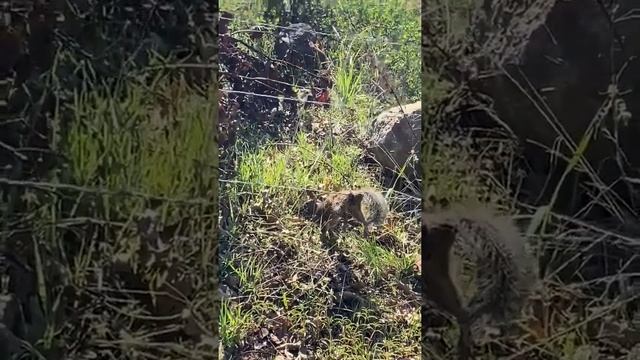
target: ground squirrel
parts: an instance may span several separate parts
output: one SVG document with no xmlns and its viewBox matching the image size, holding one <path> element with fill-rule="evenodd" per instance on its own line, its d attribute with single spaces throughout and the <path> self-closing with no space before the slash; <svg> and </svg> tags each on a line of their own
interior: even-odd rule
<svg viewBox="0 0 640 360">
<path fill-rule="evenodd" d="M 422 271 L 424 291 L 427 298 L 456 318 L 460 327 L 460 335 L 458 345 L 459 359 L 466 359 L 470 358 L 473 343 L 471 331 L 475 321 L 482 317 L 500 322 L 517 317 L 525 301 L 537 282 L 535 261 L 525 247 L 525 241 L 510 218 L 498 214 L 488 206 L 470 204 L 450 206 L 448 210 L 429 213 L 423 212 L 421 232 L 422 238 Z"/>
<path fill-rule="evenodd" d="M 328 194 L 316 203 L 315 212 L 320 218 L 323 225 L 323 232 L 333 232 L 336 228 L 341 220 L 347 220 L 353 218 L 364 225 L 364 235 L 367 237 L 373 224 L 379 225 L 383 223 L 389 211 L 388 205 L 383 195 L 375 190 L 371 189 L 361 189 L 359 190 L 348 190 Z"/>
</svg>

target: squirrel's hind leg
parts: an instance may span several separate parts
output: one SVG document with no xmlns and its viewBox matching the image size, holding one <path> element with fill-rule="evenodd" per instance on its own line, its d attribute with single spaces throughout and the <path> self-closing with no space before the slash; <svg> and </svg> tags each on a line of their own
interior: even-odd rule
<svg viewBox="0 0 640 360">
<path fill-rule="evenodd" d="M 471 323 L 469 318 L 465 317 L 464 319 L 458 319 L 459 329 L 460 333 L 458 341 L 458 360 L 467 360 L 471 359 L 472 352 L 473 346 L 473 342 L 471 332 Z"/>
<path fill-rule="evenodd" d="M 369 223 L 365 223 L 363 224 L 364 226 L 363 235 L 365 238 L 369 238 L 371 231 L 371 224 Z"/>
</svg>

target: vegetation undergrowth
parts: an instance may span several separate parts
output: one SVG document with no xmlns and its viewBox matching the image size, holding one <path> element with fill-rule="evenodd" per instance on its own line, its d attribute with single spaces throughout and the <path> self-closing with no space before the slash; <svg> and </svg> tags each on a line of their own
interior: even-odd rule
<svg viewBox="0 0 640 360">
<path fill-rule="evenodd" d="M 339 33 L 328 35 L 323 49 L 328 59 L 325 65 L 333 84 L 330 90 L 330 106 L 298 107 L 299 126 L 274 138 L 255 132 L 238 138 L 223 163 L 234 164 L 221 184 L 223 203 L 223 230 L 221 267 L 223 290 L 227 295 L 222 303 L 221 336 L 225 359 L 293 358 L 297 355 L 320 359 L 419 359 L 420 316 L 419 295 L 413 288 L 417 283 L 414 262 L 419 250 L 417 211 L 420 202 L 396 191 L 384 191 L 392 211 L 385 225 L 377 230 L 375 239 L 364 239 L 361 227 L 350 227 L 332 244 L 321 241 L 319 225 L 301 218 L 301 210 L 310 194 L 365 187 L 381 188 L 381 172 L 377 165 L 365 162 L 365 140 L 375 115 L 386 108 L 420 99 L 419 7 L 415 1 L 380 2 L 376 1 L 321 2 L 327 13 L 343 15 L 326 19 Z M 235 30 L 241 37 L 242 31 L 252 25 L 247 19 L 261 18 L 262 5 L 223 3 L 221 9 L 234 13 Z"/>
<path fill-rule="evenodd" d="M 0 214 L 0 359 L 210 359 L 218 346 L 218 172 L 217 116 L 218 110 L 216 55 L 217 2 L 184 0 L 136 1 L 123 6 L 117 1 L 5 2 L 0 8 L 0 49 Z"/>
<path fill-rule="evenodd" d="M 212 94 L 200 94 L 183 81 L 159 78 L 148 85 L 136 81 L 126 82 L 119 92 L 98 87 L 77 92 L 65 119 L 53 117 L 59 136 L 55 145 L 64 164 L 53 172 L 50 183 L 27 187 L 23 196 L 27 200 L 28 232 L 36 241 L 13 240 L 21 249 L 20 254 L 30 253 L 35 257 L 38 288 L 46 328 L 31 352 L 48 359 L 91 357 L 148 359 L 161 357 L 169 359 L 174 358 L 206 359 L 217 345 L 217 315 L 219 304 L 217 297 L 217 210 L 215 194 L 217 176 L 214 170 L 217 149 L 214 136 L 216 103 Z M 165 250 L 151 255 L 141 233 L 146 231 L 142 219 L 147 208 L 157 213 L 156 225 Z"/>
<path fill-rule="evenodd" d="M 422 14 L 430 35 L 426 42 L 423 75 L 423 100 L 425 104 L 424 140 L 421 156 L 423 167 L 423 197 L 427 202 L 445 200 L 451 202 L 468 199 L 497 204 L 514 215 L 538 260 L 542 289 L 534 294 L 518 319 L 520 326 L 511 333 L 503 333 L 477 340 L 474 359 L 599 359 L 603 358 L 638 359 L 638 295 L 629 293 L 624 285 L 633 274 L 638 265 L 635 256 L 638 242 L 625 240 L 637 237 L 637 230 L 621 221 L 585 216 L 589 209 L 601 207 L 611 210 L 627 207 L 634 201 L 613 194 L 601 181 L 601 174 L 589 152 L 596 151 L 596 136 L 612 131 L 604 126 L 599 130 L 585 124 L 585 131 L 573 139 L 558 129 L 571 127 L 573 114 L 567 108 L 562 110 L 539 94 L 535 94 L 540 100 L 530 100 L 554 116 L 553 150 L 547 147 L 549 170 L 559 163 L 560 175 L 556 178 L 523 165 L 540 159 L 525 158 L 524 144 L 536 142 L 521 131 L 517 139 L 495 136 L 508 124 L 526 120 L 518 117 L 523 106 L 513 97 L 513 108 L 507 111 L 492 104 L 501 91 L 494 89 L 475 98 L 469 88 L 480 85 L 481 80 L 471 80 L 472 86 L 454 82 L 455 76 L 443 72 L 451 69 L 465 45 L 484 51 L 483 44 L 468 44 L 472 37 L 466 35 L 488 32 L 487 28 L 470 29 L 474 4 L 466 0 L 436 0 Z M 429 309 L 424 313 L 430 337 L 424 339 L 423 350 L 428 358 L 449 359 L 456 352 L 457 328 L 450 321 L 441 321 L 438 310 Z M 525 83 L 532 84 L 543 82 L 552 84 L 562 78 L 534 64 L 540 54 L 536 49 L 551 44 L 570 58 L 571 47 L 551 39 L 546 45 L 536 37 L 521 62 L 530 66 Z M 573 178 L 577 192 L 590 195 L 574 214 L 558 213 L 553 207 L 562 202 L 563 181 L 567 182 L 577 171 L 582 175 Z M 515 24 L 489 23 L 501 29 L 490 29 L 495 34 L 511 34 L 510 25 L 519 26 L 515 17 Z M 615 115 L 598 110 L 593 115 L 592 124 L 610 115 L 616 130 Z M 498 35 L 498 39 L 511 46 L 526 39 Z M 522 182 L 541 177 L 544 184 L 541 188 Z M 540 204 L 543 187 L 551 193 L 549 202 Z M 589 85 L 590 79 L 579 78 L 571 86 Z M 555 149 L 573 143 L 563 155 Z M 575 32 L 579 25 L 571 25 L 561 31 Z M 613 147 L 623 149 L 617 138 L 612 138 Z M 578 72 L 580 67 L 569 62 L 565 66 Z M 484 17 L 496 19 L 505 14 L 494 13 Z M 561 92 L 564 99 L 574 95 L 571 91 Z M 549 119 L 542 113 L 539 119 L 541 123 Z M 601 60 L 583 58 L 585 62 Z M 532 128 L 539 124 L 529 120 Z M 526 11 L 537 11 L 535 5 Z M 587 98 L 583 92 L 577 98 Z M 488 72 L 482 67 L 478 73 Z M 603 104 L 610 100 L 603 97 Z"/>
</svg>

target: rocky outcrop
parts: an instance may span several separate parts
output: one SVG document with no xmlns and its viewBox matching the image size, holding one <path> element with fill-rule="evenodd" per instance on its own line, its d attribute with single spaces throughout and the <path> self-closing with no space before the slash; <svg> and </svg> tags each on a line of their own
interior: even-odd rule
<svg viewBox="0 0 640 360">
<path fill-rule="evenodd" d="M 319 54 L 317 50 L 312 47 L 318 40 L 317 36 L 310 25 L 303 23 L 297 23 L 281 29 L 278 33 L 274 47 L 274 52 L 278 60 L 285 61 L 309 71 L 311 71 L 317 66 L 316 59 Z"/>
<path fill-rule="evenodd" d="M 581 142 L 585 147 L 577 167 L 580 171 L 562 189 L 558 203 L 562 209 L 572 213 L 585 203 L 580 197 L 586 187 L 592 191 L 591 196 L 600 196 L 605 201 L 618 197 L 629 200 L 634 191 L 628 191 L 633 185 L 624 178 L 638 178 L 640 166 L 640 123 L 632 116 L 640 113 L 640 92 L 633 90 L 640 82 L 640 33 L 639 19 L 634 19 L 633 10 L 638 11 L 639 4 L 631 0 L 613 1 L 614 7 L 607 8 L 597 0 L 579 1 L 532 0 L 524 1 L 501 0 L 478 6 L 471 30 L 473 42 L 467 49 L 470 54 L 457 67 L 465 69 L 470 90 L 487 95 L 492 99 L 495 115 L 517 135 L 525 149 L 525 155 L 535 174 L 552 175 L 551 184 L 557 184 L 570 159 L 577 153 Z M 542 202 L 548 201 L 555 189 L 555 185 L 543 191 Z"/>
<path fill-rule="evenodd" d="M 377 117 L 373 123 L 373 132 L 368 149 L 375 160 L 384 168 L 396 172 L 400 172 L 407 165 L 404 171 L 409 176 L 415 176 L 417 157 L 413 155 L 418 153 L 420 148 L 421 130 L 421 101 L 418 102 L 396 107 L 387 110 L 383 112 Z"/>
</svg>

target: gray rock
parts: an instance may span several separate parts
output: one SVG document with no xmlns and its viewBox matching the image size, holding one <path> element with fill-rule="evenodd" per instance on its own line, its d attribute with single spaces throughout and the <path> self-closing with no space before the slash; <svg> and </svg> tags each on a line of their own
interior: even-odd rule
<svg viewBox="0 0 640 360">
<path fill-rule="evenodd" d="M 376 161 L 384 168 L 398 172 L 407 164 L 405 173 L 411 177 L 415 176 L 415 171 L 417 167 L 417 156 L 412 156 L 418 154 L 420 149 L 421 129 L 421 101 L 418 102 L 395 107 L 382 112 L 375 120 L 373 124 L 373 133 L 369 142 L 368 150 Z"/>
<path fill-rule="evenodd" d="M 312 70 L 314 68 L 316 52 L 314 48 L 310 45 L 317 41 L 317 36 L 310 25 L 303 23 L 295 23 L 279 31 L 274 47 L 274 51 L 277 58 L 308 70 Z"/>
<path fill-rule="evenodd" d="M 637 0 L 616 0 L 612 15 L 616 23 L 613 27 L 597 1 L 515 0 L 480 1 L 470 28 L 469 55 L 452 56 L 469 76 L 469 89 L 490 96 L 495 114 L 489 114 L 487 118 L 498 119 L 519 138 L 534 172 L 559 178 L 567 164 L 562 161 L 550 162 L 547 149 L 555 149 L 569 159 L 590 125 L 594 121 L 597 136 L 592 139 L 584 156 L 603 183 L 595 185 L 600 189 L 612 186 L 619 196 L 626 199 L 628 190 L 620 176 L 636 178 L 640 175 L 640 153 L 639 149 L 640 123 L 634 120 L 632 115 L 640 112 L 640 92 L 631 90 L 640 82 L 640 62 L 631 60 L 640 52 L 640 35 L 637 24 L 627 16 L 637 10 Z M 570 196 L 581 196 L 570 189 L 575 179 L 567 179 L 556 204 L 564 208 L 558 210 L 569 213 L 583 207 Z M 558 138 L 570 138 L 573 146 L 558 145 Z M 542 196 L 547 202 L 555 188 L 551 185 Z M 615 160 L 624 153 L 625 170 Z M 585 193 L 581 185 L 590 186 L 586 181 L 574 187 Z M 611 81 L 617 74 L 617 85 Z M 587 181 L 593 183 L 593 179 L 590 175 Z"/>
</svg>

